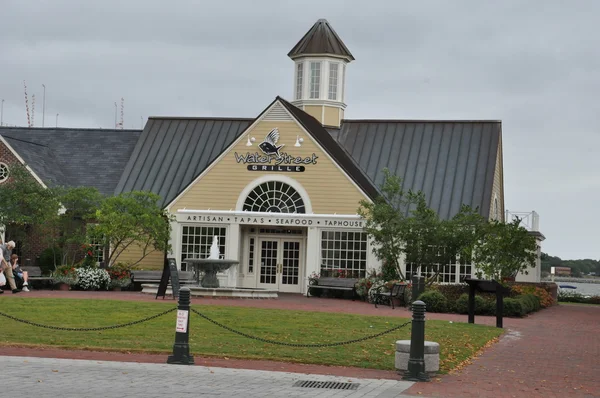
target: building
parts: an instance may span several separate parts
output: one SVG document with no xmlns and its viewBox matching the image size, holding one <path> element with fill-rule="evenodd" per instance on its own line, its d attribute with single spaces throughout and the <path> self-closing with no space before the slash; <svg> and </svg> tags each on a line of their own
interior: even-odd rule
<svg viewBox="0 0 600 398">
<path fill-rule="evenodd" d="M 383 169 L 387 168 L 403 179 L 405 188 L 424 191 L 430 207 L 443 218 L 451 218 L 465 204 L 477 208 L 486 218 L 503 220 L 505 216 L 501 122 L 494 120 L 351 120 L 344 118 L 346 73 L 355 58 L 326 20 L 318 20 L 288 54 L 294 63 L 293 102 L 277 96 L 254 118 L 151 117 L 142 131 L 83 130 L 2 128 L 3 159 L 11 156 L 27 164 L 40 181 L 97 186 L 104 192 L 120 193 L 135 190 L 149 190 L 161 196 L 163 206 L 176 216 L 171 239 L 173 254 L 182 269 L 186 269 L 185 258 L 207 256 L 214 236 L 218 236 L 221 254 L 226 258 L 239 260 L 240 264 L 222 275 L 222 284 L 228 286 L 269 288 L 285 292 L 305 292 L 307 275 L 342 268 L 363 276 L 368 269 L 379 267 L 357 211 L 360 200 L 374 198 L 383 179 Z M 450 264 L 442 272 L 443 281 L 453 282 L 474 272 L 470 266 Z M 163 253 L 158 253 L 145 261 L 145 267 L 163 267 Z M 84 151 L 75 157 L 62 155 L 79 147 L 82 134 L 86 136 Z M 102 156 L 88 156 L 96 145 L 105 150 Z"/>
</svg>

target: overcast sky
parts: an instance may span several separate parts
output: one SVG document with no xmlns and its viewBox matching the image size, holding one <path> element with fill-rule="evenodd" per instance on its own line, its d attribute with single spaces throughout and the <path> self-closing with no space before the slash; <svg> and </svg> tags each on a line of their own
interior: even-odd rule
<svg viewBox="0 0 600 398">
<path fill-rule="evenodd" d="M 600 141 L 600 30 L 595 26 L 600 16 L 600 1 L 480 1 L 315 0 L 293 1 L 105 0 L 92 2 L 69 0 L 0 0 L 0 99 L 4 99 L 3 124 L 27 126 L 23 85 L 26 80 L 29 97 L 36 95 L 34 126 L 42 126 L 43 83 L 46 87 L 45 126 L 55 126 L 57 113 L 59 127 L 114 127 L 115 102 L 125 99 L 124 127 L 140 128 L 148 116 L 221 116 L 254 117 L 278 95 L 291 100 L 293 85 L 293 63 L 285 56 L 318 18 L 327 18 L 357 60 L 347 67 L 347 118 L 427 119 L 501 119 L 503 127 L 506 208 L 512 211 L 539 212 L 541 232 L 547 236 L 542 251 L 565 258 L 599 258 L 600 157 L 597 153 Z"/>
</svg>

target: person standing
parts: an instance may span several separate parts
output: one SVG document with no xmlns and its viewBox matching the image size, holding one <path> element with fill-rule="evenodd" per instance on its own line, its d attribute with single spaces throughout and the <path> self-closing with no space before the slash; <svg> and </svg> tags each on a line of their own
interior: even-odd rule
<svg viewBox="0 0 600 398">
<path fill-rule="evenodd" d="M 0 257 L 1 267 L 9 284 L 13 294 L 21 292 L 17 288 L 15 282 L 11 264 L 10 263 L 10 259 L 12 251 L 15 247 L 15 242 L 11 240 L 4 244 L 0 245 Z"/>
</svg>

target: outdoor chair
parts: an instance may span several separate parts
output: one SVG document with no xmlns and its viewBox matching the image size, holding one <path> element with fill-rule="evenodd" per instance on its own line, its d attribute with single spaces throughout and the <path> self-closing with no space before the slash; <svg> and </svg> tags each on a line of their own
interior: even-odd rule
<svg viewBox="0 0 600 398">
<path fill-rule="evenodd" d="M 394 299 L 396 298 L 401 302 L 399 303 L 404 303 L 404 294 L 406 286 L 405 284 L 397 284 L 397 283 L 393 285 L 391 290 L 387 292 L 381 292 L 383 285 L 373 294 L 373 301 L 376 309 L 378 303 L 381 304 L 385 302 L 389 303 L 392 309 L 394 309 Z"/>
</svg>

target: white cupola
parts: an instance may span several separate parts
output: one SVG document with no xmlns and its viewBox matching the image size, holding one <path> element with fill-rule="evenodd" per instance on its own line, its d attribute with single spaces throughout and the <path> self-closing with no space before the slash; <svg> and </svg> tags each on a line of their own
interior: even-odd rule
<svg viewBox="0 0 600 398">
<path fill-rule="evenodd" d="M 323 126 L 340 127 L 346 105 L 344 101 L 346 65 L 355 59 L 333 29 L 327 20 L 320 18 L 287 55 L 295 62 L 294 79 L 294 95 L 292 103 L 320 121 Z"/>
</svg>

